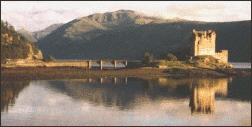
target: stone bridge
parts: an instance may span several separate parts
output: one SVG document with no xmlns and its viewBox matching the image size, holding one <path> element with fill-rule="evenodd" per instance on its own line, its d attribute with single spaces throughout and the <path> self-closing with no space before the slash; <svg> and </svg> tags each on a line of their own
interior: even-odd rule
<svg viewBox="0 0 252 127">
<path fill-rule="evenodd" d="M 71 66 L 72 67 L 83 67 L 92 68 L 92 64 L 95 63 L 99 64 L 100 66 L 100 70 L 102 70 L 105 63 L 110 63 L 115 67 L 113 68 L 117 68 L 117 64 L 119 64 L 121 63 L 125 65 L 125 67 L 134 67 L 142 65 L 140 61 L 126 60 L 86 60 L 68 61 L 62 61 L 44 62 L 40 61 L 34 62 L 28 61 L 30 62 L 25 61 L 22 59 L 18 60 L 12 60 L 8 62 L 9 63 L 3 65 L 5 67 L 9 67 L 9 65 L 14 64 L 15 62 L 16 66 L 25 67 L 34 67 L 38 66 L 51 67 Z M 2 64 L 0 65 L 2 66 Z"/>
<path fill-rule="evenodd" d="M 92 67 L 92 63 L 96 63 L 100 65 L 100 69 L 102 70 L 103 68 L 103 64 L 108 63 L 110 63 L 114 65 L 114 68 L 116 68 L 116 65 L 121 63 L 125 65 L 126 67 L 128 65 L 128 61 L 126 60 L 90 60 L 86 61 L 88 62 L 88 68 L 91 68 Z"/>
</svg>

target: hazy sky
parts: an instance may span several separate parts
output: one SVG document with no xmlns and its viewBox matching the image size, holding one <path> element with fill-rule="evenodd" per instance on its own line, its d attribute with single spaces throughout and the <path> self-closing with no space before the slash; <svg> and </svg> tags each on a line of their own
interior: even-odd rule
<svg viewBox="0 0 252 127">
<path fill-rule="evenodd" d="M 184 19 L 202 21 L 208 21 L 221 22 L 232 21 L 251 20 L 251 1 L 188 1 L 1 1 L 1 20 L 7 21 L 13 25 L 16 30 L 24 28 L 31 32 L 38 30 L 41 30 L 55 23 L 66 23 L 76 18 L 80 17 L 84 17 L 94 13 L 102 13 L 120 10 L 120 9 L 131 10 L 145 14 L 151 16 L 158 16 L 163 18 L 168 19 L 176 17 Z"/>
</svg>

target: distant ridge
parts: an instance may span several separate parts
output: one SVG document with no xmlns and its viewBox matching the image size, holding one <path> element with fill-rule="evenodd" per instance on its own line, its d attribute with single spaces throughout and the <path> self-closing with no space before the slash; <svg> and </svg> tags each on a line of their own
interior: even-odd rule
<svg viewBox="0 0 252 127">
<path fill-rule="evenodd" d="M 44 29 L 44 30 L 32 32 L 32 34 L 36 40 L 42 39 L 43 38 L 47 35 L 51 33 L 51 32 L 55 30 L 62 25 L 63 25 L 63 23 L 59 23 L 57 24 L 53 24 Z"/>
<path fill-rule="evenodd" d="M 58 23 L 60 24 L 53 24 L 49 26 L 43 30 L 32 32 L 30 32 L 24 28 L 21 29 L 17 31 L 17 32 L 23 36 L 28 40 L 31 42 L 35 42 L 40 39 L 44 38 L 45 36 L 49 34 L 56 29 L 62 25 L 64 24 L 62 23 Z"/>
<path fill-rule="evenodd" d="M 25 37 L 28 41 L 32 42 L 36 42 L 37 40 L 33 35 L 32 33 L 28 31 L 24 28 L 21 29 L 16 32 L 18 33 Z"/>
</svg>

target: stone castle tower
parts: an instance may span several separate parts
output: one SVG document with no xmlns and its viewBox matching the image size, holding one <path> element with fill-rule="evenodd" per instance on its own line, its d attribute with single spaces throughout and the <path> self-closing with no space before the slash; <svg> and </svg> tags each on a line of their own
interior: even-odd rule
<svg viewBox="0 0 252 127">
<path fill-rule="evenodd" d="M 215 32 L 211 30 L 203 31 L 196 31 L 194 28 L 192 32 L 191 43 L 191 55 L 194 56 L 206 55 L 210 55 L 220 60 L 219 61 L 219 62 L 228 63 L 228 50 L 222 50 L 219 52 L 215 52 L 216 42 L 216 34 Z"/>
</svg>

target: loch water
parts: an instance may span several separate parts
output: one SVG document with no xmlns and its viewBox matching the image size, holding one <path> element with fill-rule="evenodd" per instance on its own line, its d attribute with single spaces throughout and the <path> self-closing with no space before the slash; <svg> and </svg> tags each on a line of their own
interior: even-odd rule
<svg viewBox="0 0 252 127">
<path fill-rule="evenodd" d="M 115 77 L 89 78 L 83 79 L 61 80 L 14 81 L 1 81 L 1 126 L 11 125 L 15 126 L 60 125 L 104 125 L 108 126 L 113 125 L 138 125 L 143 126 L 148 125 L 152 126 L 163 125 L 207 125 L 211 126 L 220 125 L 251 125 L 251 76 L 247 77 L 210 78 L 195 78 L 173 79 L 165 77 L 140 78 L 128 77 L 119 78 Z"/>
<path fill-rule="evenodd" d="M 136 126 L 185 126 L 203 125 L 212 126 L 241 126 L 246 125 L 251 126 L 251 75 L 244 77 L 208 78 L 179 78 L 157 77 L 108 77 L 62 80 L 46 80 L 24 81 L 1 81 L 1 126 L 33 126 L 62 125 L 76 126 L 80 125 L 87 126 L 97 126 L 95 125 L 108 126 L 112 125 L 119 126 Z M 235 68 L 251 69 L 251 63 L 232 63 Z"/>
</svg>

